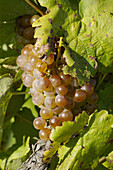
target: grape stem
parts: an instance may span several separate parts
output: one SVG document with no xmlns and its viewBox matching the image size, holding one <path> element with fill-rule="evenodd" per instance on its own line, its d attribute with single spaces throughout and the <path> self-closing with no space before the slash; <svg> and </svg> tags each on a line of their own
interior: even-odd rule
<svg viewBox="0 0 113 170">
<path fill-rule="evenodd" d="M 107 74 L 108 73 L 104 74 L 102 78 L 100 78 L 100 80 L 96 88 L 97 89 L 103 81 Z"/>
<path fill-rule="evenodd" d="M 24 0 L 32 7 L 39 13 L 43 16 L 44 15 L 43 11 L 42 11 L 29 0 Z"/>
<path fill-rule="evenodd" d="M 20 95 L 29 94 L 29 92 L 12 92 L 12 95 Z"/>
<path fill-rule="evenodd" d="M 58 48 L 58 52 L 56 60 L 56 69 L 58 66 L 58 61 L 60 57 L 61 48 L 63 37 L 60 37 L 59 45 Z"/>
<path fill-rule="evenodd" d="M 32 122 L 28 120 L 22 116 L 17 113 L 16 114 L 17 116 L 23 120 L 31 125 L 32 125 Z"/>
</svg>

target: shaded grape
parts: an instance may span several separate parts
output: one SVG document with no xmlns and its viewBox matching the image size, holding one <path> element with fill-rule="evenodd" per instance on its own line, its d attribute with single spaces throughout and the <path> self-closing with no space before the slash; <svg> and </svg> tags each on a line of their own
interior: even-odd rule
<svg viewBox="0 0 113 170">
<path fill-rule="evenodd" d="M 35 118 L 33 122 L 33 126 L 37 129 L 42 129 L 46 126 L 46 122 L 43 118 L 39 117 Z"/>
</svg>

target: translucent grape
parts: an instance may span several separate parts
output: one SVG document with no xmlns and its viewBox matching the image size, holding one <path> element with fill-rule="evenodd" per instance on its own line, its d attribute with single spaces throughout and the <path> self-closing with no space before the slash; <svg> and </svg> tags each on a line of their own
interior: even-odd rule
<svg viewBox="0 0 113 170">
<path fill-rule="evenodd" d="M 69 74 L 66 75 L 61 72 L 59 75 L 61 77 L 63 84 L 67 85 L 71 84 L 73 79 L 72 80 L 72 76 L 68 75 Z"/>
<path fill-rule="evenodd" d="M 76 102 L 80 103 L 78 102 L 83 102 L 86 98 L 86 92 L 80 89 L 76 89 L 74 96 L 73 100 L 74 99 Z"/>
<path fill-rule="evenodd" d="M 67 93 L 68 89 L 64 84 L 59 85 L 61 86 L 56 87 L 56 93 L 60 95 L 65 95 Z"/>
<path fill-rule="evenodd" d="M 49 79 L 45 77 L 44 78 L 40 78 L 38 81 L 38 85 L 41 90 L 46 90 L 50 85 L 51 84 Z"/>
<path fill-rule="evenodd" d="M 60 118 L 56 116 L 52 116 L 49 121 L 49 124 L 53 127 L 59 126 L 60 124 Z"/>
<path fill-rule="evenodd" d="M 56 106 L 55 100 L 55 96 L 46 96 L 45 98 L 44 105 L 48 108 L 55 108 Z"/>
<path fill-rule="evenodd" d="M 65 96 L 57 95 L 55 99 L 55 102 L 57 106 L 64 107 L 67 103 L 67 98 Z"/>
<path fill-rule="evenodd" d="M 37 95 L 36 93 L 32 98 L 32 102 L 36 105 L 39 106 L 43 104 L 44 102 L 44 95 L 42 93 L 38 92 L 37 91 Z"/>
<path fill-rule="evenodd" d="M 24 29 L 23 34 L 24 38 L 29 39 L 27 40 L 31 40 L 33 37 L 34 33 L 34 29 L 32 27 L 28 27 Z"/>
<path fill-rule="evenodd" d="M 38 15 L 33 15 L 30 20 L 30 23 L 32 26 L 33 22 L 34 22 L 41 17 Z"/>
<path fill-rule="evenodd" d="M 22 79 L 23 79 L 23 82 L 26 87 L 32 87 L 32 83 L 34 79 L 32 75 L 28 74 L 25 74 Z"/>
<path fill-rule="evenodd" d="M 54 54 L 50 53 L 49 55 L 45 60 L 45 62 L 48 64 L 46 65 L 51 65 L 54 61 Z"/>
<path fill-rule="evenodd" d="M 47 69 L 47 64 L 43 62 L 40 60 L 39 59 L 36 66 L 39 71 L 45 73 Z"/>
<path fill-rule="evenodd" d="M 87 96 L 89 96 L 94 92 L 94 88 L 91 83 L 88 83 L 84 85 L 80 88 L 86 92 Z"/>
<path fill-rule="evenodd" d="M 33 122 L 33 126 L 37 129 L 42 129 L 46 126 L 46 122 L 43 118 L 39 117 L 35 118 Z"/>
<path fill-rule="evenodd" d="M 33 55 L 29 57 L 28 62 L 34 67 L 35 67 L 39 59 L 38 58 L 36 55 Z"/>
<path fill-rule="evenodd" d="M 35 70 L 34 68 L 33 73 L 34 78 L 39 79 L 41 78 L 41 74 L 36 68 Z"/>
<path fill-rule="evenodd" d="M 39 88 L 38 84 L 38 80 L 36 78 L 32 83 L 32 87 L 37 91 L 41 92 L 43 91 Z"/>
<path fill-rule="evenodd" d="M 37 90 L 33 88 L 30 88 L 30 91 L 29 89 L 31 96 L 35 96 L 33 95 L 37 94 Z"/>
<path fill-rule="evenodd" d="M 18 56 L 16 62 L 19 67 L 24 68 L 24 67 L 27 62 L 27 57 L 23 55 L 19 55 L 21 56 Z"/>
<path fill-rule="evenodd" d="M 27 57 L 31 55 L 33 55 L 33 50 L 32 52 L 33 46 L 32 44 L 27 44 L 21 51 L 21 55 L 27 56 Z"/>
<path fill-rule="evenodd" d="M 57 115 L 61 113 L 61 111 L 62 113 L 64 109 L 62 108 L 64 107 L 56 107 L 52 109 L 54 115 Z"/>
<path fill-rule="evenodd" d="M 54 86 L 52 87 L 56 87 L 60 85 L 61 83 L 61 78 L 57 75 L 52 75 L 51 77 L 50 75 L 50 80 L 52 85 Z"/>
<path fill-rule="evenodd" d="M 29 15 L 24 15 L 23 17 L 22 15 L 21 22 L 21 23 L 23 27 L 27 27 L 31 25 L 30 22 L 30 20 L 31 16 Z"/>
<path fill-rule="evenodd" d="M 30 63 L 26 63 L 24 67 L 24 72 L 27 73 L 32 73 L 33 69 L 33 68 Z"/>
<path fill-rule="evenodd" d="M 67 121 L 72 121 L 73 119 L 73 115 L 71 111 L 67 110 L 63 111 L 63 112 L 59 114 L 59 117 L 62 122 Z"/>
<path fill-rule="evenodd" d="M 53 115 L 52 109 L 46 107 L 42 107 L 44 108 L 41 108 L 40 112 L 40 116 L 44 119 L 48 119 L 52 117 Z"/>
<path fill-rule="evenodd" d="M 73 86 L 69 85 L 67 86 L 68 90 L 69 91 L 65 94 L 68 96 L 69 96 L 73 97 L 75 92 L 75 90 Z"/>
<path fill-rule="evenodd" d="M 45 129 L 41 129 L 39 132 L 39 135 L 40 139 L 45 141 L 49 140 L 50 133 L 51 133 L 50 129 L 46 128 L 43 128 Z"/>
</svg>

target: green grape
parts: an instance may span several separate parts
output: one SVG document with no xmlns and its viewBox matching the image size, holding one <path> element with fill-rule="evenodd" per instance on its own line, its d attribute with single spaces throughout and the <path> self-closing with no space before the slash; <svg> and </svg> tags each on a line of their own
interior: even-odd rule
<svg viewBox="0 0 113 170">
<path fill-rule="evenodd" d="M 30 20 L 31 16 L 29 15 L 24 15 L 23 17 L 22 15 L 21 21 L 21 25 L 24 27 L 28 27 L 32 24 L 30 24 Z"/>
<path fill-rule="evenodd" d="M 32 83 L 34 79 L 32 75 L 30 74 L 25 74 L 22 79 L 23 80 L 23 84 L 27 87 L 32 87 Z"/>
<path fill-rule="evenodd" d="M 35 67 L 39 59 L 38 59 L 37 55 L 33 55 L 29 57 L 28 62 L 29 63 L 34 67 Z"/>
<path fill-rule="evenodd" d="M 33 15 L 30 20 L 30 24 L 32 25 L 36 20 L 40 18 L 40 16 L 38 15 Z"/>
<path fill-rule="evenodd" d="M 40 60 L 38 60 L 36 67 L 40 72 L 45 73 L 47 69 L 47 64 L 43 62 Z"/>
<path fill-rule="evenodd" d="M 54 61 L 54 54 L 50 53 L 48 57 L 44 60 L 47 64 L 47 65 L 51 65 Z"/>
<path fill-rule="evenodd" d="M 41 108 L 40 112 L 40 116 L 44 119 L 48 119 L 52 117 L 53 115 L 52 109 L 46 107 L 42 107 L 44 108 Z"/>
<path fill-rule="evenodd" d="M 19 55 L 21 56 L 18 56 L 16 62 L 19 67 L 24 68 L 25 64 L 27 64 L 27 57 L 23 55 Z"/>
<path fill-rule="evenodd" d="M 68 75 L 69 74 L 66 75 L 61 72 L 59 75 L 61 77 L 63 84 L 68 85 L 70 85 L 71 84 L 73 80 L 72 76 Z"/>
<path fill-rule="evenodd" d="M 61 78 L 57 75 L 51 75 L 50 78 L 51 84 L 54 86 L 52 87 L 56 87 L 60 85 L 61 83 Z"/>
<path fill-rule="evenodd" d="M 44 95 L 42 93 L 38 92 L 34 95 L 33 94 L 32 101 L 33 103 L 38 106 L 42 105 L 44 102 Z"/>
<path fill-rule="evenodd" d="M 55 100 L 55 96 L 46 96 L 45 98 L 44 105 L 48 108 L 55 108 L 56 106 Z"/>
<path fill-rule="evenodd" d="M 31 40 L 33 37 L 34 33 L 34 29 L 32 27 L 28 27 L 24 29 L 23 34 L 24 38 L 29 39 L 27 40 Z"/>
<path fill-rule="evenodd" d="M 80 88 L 86 92 L 87 96 L 89 96 L 94 92 L 94 88 L 91 83 L 88 83 L 84 85 Z"/>
<path fill-rule="evenodd" d="M 43 128 L 45 129 L 41 129 L 39 132 L 39 135 L 40 139 L 45 141 L 49 140 L 50 136 L 49 138 L 51 131 L 51 130 L 47 128 Z"/>
<path fill-rule="evenodd" d="M 52 116 L 49 121 L 49 124 L 53 127 L 59 126 L 60 124 L 60 118 L 56 116 Z"/>
<path fill-rule="evenodd" d="M 60 117 L 61 122 L 68 121 L 72 121 L 73 119 L 73 115 L 71 111 L 67 110 L 63 111 L 63 112 L 59 114 L 59 119 Z"/>
<path fill-rule="evenodd" d="M 38 117 L 36 118 L 35 118 L 33 122 L 33 126 L 37 129 L 44 129 L 45 125 L 46 127 L 46 122 L 43 118 L 39 117 Z"/>
<path fill-rule="evenodd" d="M 33 50 L 32 52 L 33 46 L 32 44 L 27 44 L 21 51 L 21 55 L 23 55 L 29 57 L 31 55 L 33 55 Z"/>
<path fill-rule="evenodd" d="M 56 93 L 63 96 L 67 93 L 68 89 L 64 84 L 60 84 L 62 85 L 56 87 Z"/>
<path fill-rule="evenodd" d="M 27 73 L 32 73 L 33 72 L 33 68 L 30 63 L 26 63 L 28 64 L 25 64 L 24 68 L 24 72 Z"/>
<path fill-rule="evenodd" d="M 44 77 L 43 79 L 43 77 L 38 80 L 38 85 L 41 90 L 46 90 L 51 84 L 50 80 L 48 78 Z"/>
<path fill-rule="evenodd" d="M 64 107 L 67 103 L 67 98 L 65 96 L 57 95 L 55 98 L 55 102 L 57 106 L 62 107 Z"/>
<path fill-rule="evenodd" d="M 85 91 L 80 89 L 76 89 L 74 96 L 73 100 L 74 98 L 74 102 L 75 100 L 78 104 L 80 101 L 80 103 L 84 101 L 86 98 L 86 92 Z"/>
</svg>

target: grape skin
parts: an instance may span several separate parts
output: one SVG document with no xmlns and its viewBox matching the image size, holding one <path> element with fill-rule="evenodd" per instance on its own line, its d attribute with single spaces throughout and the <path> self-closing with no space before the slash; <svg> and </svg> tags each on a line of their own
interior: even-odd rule
<svg viewBox="0 0 113 170">
<path fill-rule="evenodd" d="M 35 118 L 33 122 L 33 127 L 34 125 L 35 129 L 42 129 L 46 126 L 46 122 L 43 118 L 39 117 L 36 117 L 38 118 Z"/>
<path fill-rule="evenodd" d="M 39 135 L 40 139 L 44 140 L 45 141 L 49 140 L 50 136 L 49 138 L 51 132 L 50 129 L 46 128 L 43 128 L 45 129 L 41 129 L 39 132 Z"/>
</svg>

